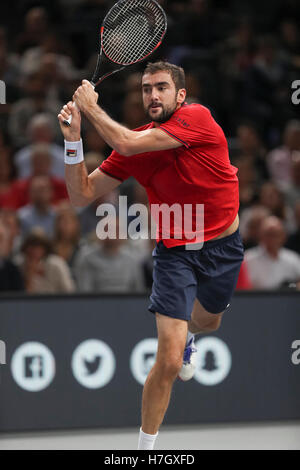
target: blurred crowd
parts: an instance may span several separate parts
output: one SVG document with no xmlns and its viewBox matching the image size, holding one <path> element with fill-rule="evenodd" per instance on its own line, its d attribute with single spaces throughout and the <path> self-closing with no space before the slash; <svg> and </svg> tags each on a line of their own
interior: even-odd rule
<svg viewBox="0 0 300 470">
<path fill-rule="evenodd" d="M 131 179 L 103 198 L 84 208 L 75 208 L 70 205 L 64 180 L 63 143 L 57 120 L 58 111 L 68 101 L 83 78 L 91 78 L 99 45 L 99 27 L 105 13 L 114 2 L 105 0 L 20 0 L 12 6 L 7 2 L 1 5 L 0 32 L 0 79 L 6 83 L 6 104 L 0 104 L 0 290 L 35 293 L 106 292 L 126 293 L 145 292 L 151 288 L 153 240 L 99 240 L 96 235 L 96 227 L 99 220 L 95 210 L 101 202 L 117 205 L 119 194 L 128 196 L 128 205 L 137 202 L 147 204 L 144 188 Z M 300 9 L 297 0 L 271 0 L 263 2 L 256 0 L 161 0 L 168 17 L 168 31 L 164 43 L 150 60 L 160 58 L 185 67 L 188 102 L 198 102 L 208 107 L 226 134 L 232 164 L 238 168 L 240 191 L 240 229 L 246 250 L 237 289 L 300 289 L 300 106 L 292 103 L 292 82 L 300 79 Z M 99 87 L 99 102 L 112 117 L 132 129 L 147 122 L 142 105 L 140 83 L 144 63 L 114 75 Z M 112 151 L 84 118 L 82 128 L 86 164 L 89 173 L 95 170 Z"/>
</svg>

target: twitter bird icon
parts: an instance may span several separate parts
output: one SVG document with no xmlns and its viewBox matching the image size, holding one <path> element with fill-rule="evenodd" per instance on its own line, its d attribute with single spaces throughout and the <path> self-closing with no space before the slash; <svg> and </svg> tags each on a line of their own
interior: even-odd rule
<svg viewBox="0 0 300 470">
<path fill-rule="evenodd" d="M 84 358 L 83 360 L 86 370 L 86 375 L 91 375 L 95 373 L 96 373 L 100 366 L 101 361 L 101 357 L 99 356 L 95 356 L 93 360 L 91 361 Z"/>
<path fill-rule="evenodd" d="M 112 379 L 114 375 L 116 367 L 116 362 L 114 353 L 108 344 L 99 339 L 93 338 L 95 339 L 88 339 L 79 344 L 73 352 L 71 364 L 74 377 L 83 387 L 94 389 L 100 388 L 106 386 Z"/>
</svg>

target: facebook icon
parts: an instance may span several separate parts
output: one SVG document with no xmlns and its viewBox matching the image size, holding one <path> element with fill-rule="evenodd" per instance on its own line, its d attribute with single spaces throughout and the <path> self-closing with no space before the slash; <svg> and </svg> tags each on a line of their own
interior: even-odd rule
<svg viewBox="0 0 300 470">
<path fill-rule="evenodd" d="M 44 364 L 43 358 L 40 354 L 36 356 L 28 356 L 24 357 L 24 376 L 27 378 L 39 378 L 43 377 L 43 362 Z"/>
<path fill-rule="evenodd" d="M 50 349 L 45 345 L 39 342 L 33 341 L 21 344 L 12 355 L 11 366 L 12 375 L 16 383 L 23 389 L 30 392 L 38 392 L 48 387 L 54 379 L 55 373 L 55 359 Z"/>
</svg>

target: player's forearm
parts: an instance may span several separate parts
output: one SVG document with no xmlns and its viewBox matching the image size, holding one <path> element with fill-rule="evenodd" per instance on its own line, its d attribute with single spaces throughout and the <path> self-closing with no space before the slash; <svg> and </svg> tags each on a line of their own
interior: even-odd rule
<svg viewBox="0 0 300 470">
<path fill-rule="evenodd" d="M 81 122 L 80 113 L 77 107 L 73 106 L 73 102 L 68 102 L 61 110 L 58 118 L 62 132 L 64 136 L 64 151 L 65 173 L 65 180 L 69 197 L 72 205 L 80 207 L 87 205 L 95 199 L 94 183 L 89 179 L 86 167 L 84 161 L 84 157 L 83 146 L 81 138 Z M 72 116 L 72 121 L 70 126 L 66 126 L 64 122 L 69 119 L 70 115 Z"/>
<path fill-rule="evenodd" d="M 90 203 L 93 199 L 93 192 L 84 161 L 77 164 L 65 164 L 65 178 L 67 189 L 72 206 L 81 207 L 85 206 Z"/>
<path fill-rule="evenodd" d="M 130 143 L 134 138 L 136 133 L 119 124 L 107 115 L 104 110 L 100 108 L 97 104 L 96 104 L 83 111 L 88 119 L 94 126 L 106 143 L 115 150 L 122 155 L 126 156 L 130 154 Z"/>
</svg>

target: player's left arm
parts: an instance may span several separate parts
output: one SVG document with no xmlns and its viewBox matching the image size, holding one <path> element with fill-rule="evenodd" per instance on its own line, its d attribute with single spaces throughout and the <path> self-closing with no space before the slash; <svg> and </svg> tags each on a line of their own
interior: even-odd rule
<svg viewBox="0 0 300 470">
<path fill-rule="evenodd" d="M 73 97 L 80 110 L 85 114 L 88 119 L 94 126 L 106 143 L 120 154 L 126 156 L 152 151 L 172 149 L 182 146 L 183 144 L 159 128 L 148 129 L 140 132 L 132 131 L 121 125 L 108 116 L 102 108 L 97 105 L 98 95 L 94 90 L 92 86 L 88 81 L 84 80 L 82 85 L 78 88 Z"/>
</svg>

